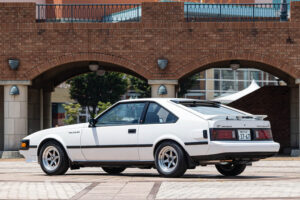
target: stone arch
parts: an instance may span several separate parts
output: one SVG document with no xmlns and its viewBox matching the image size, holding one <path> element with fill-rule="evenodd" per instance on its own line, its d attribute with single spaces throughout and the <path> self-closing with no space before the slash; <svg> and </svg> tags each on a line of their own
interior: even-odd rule
<svg viewBox="0 0 300 200">
<path fill-rule="evenodd" d="M 109 55 L 111 54 L 95 53 L 78 53 L 76 54 L 67 54 L 50 59 L 47 61 L 34 67 L 26 73 L 26 76 L 28 80 L 32 80 L 52 69 L 69 63 L 73 63 L 85 61 L 96 61 L 110 64 L 117 67 L 122 68 L 135 74 L 147 80 L 150 76 L 149 70 L 143 66 L 132 62 L 132 61 L 126 59 L 119 56 Z M 114 69 L 114 67 L 112 67 L 112 72 Z"/>
<path fill-rule="evenodd" d="M 241 65 L 245 64 L 244 67 L 251 68 L 256 68 L 265 71 L 274 75 L 281 78 L 287 82 L 293 84 L 295 80 L 299 76 L 299 72 L 296 68 L 292 66 L 286 61 L 273 56 L 269 56 L 252 52 L 246 53 L 217 53 L 213 55 L 198 58 L 190 62 L 182 67 L 177 69 L 176 73 L 177 75 L 177 80 L 188 76 L 194 73 L 205 70 L 211 68 L 221 67 L 228 66 L 231 60 L 238 60 L 242 62 Z"/>
</svg>

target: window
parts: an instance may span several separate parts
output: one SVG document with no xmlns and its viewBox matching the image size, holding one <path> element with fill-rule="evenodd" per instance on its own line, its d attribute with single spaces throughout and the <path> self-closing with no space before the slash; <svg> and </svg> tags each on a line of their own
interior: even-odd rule
<svg viewBox="0 0 300 200">
<path fill-rule="evenodd" d="M 221 79 L 226 79 L 233 80 L 234 78 L 234 71 L 230 69 L 231 70 L 222 70 Z"/>
<path fill-rule="evenodd" d="M 214 79 L 220 79 L 220 69 L 214 69 Z"/>
<path fill-rule="evenodd" d="M 243 113 L 224 107 L 220 105 L 199 105 L 187 104 L 183 104 L 186 106 L 202 114 L 211 115 L 244 115 Z"/>
<path fill-rule="evenodd" d="M 134 124 L 138 124 L 141 118 L 142 113 L 145 105 L 145 103 L 122 103 L 124 104 L 119 104 L 114 107 L 102 115 L 98 120 L 96 124 L 96 126 L 107 125 L 119 125 Z"/>
<path fill-rule="evenodd" d="M 174 115 L 159 105 L 155 103 L 150 103 L 149 105 L 145 119 L 145 124 L 150 124 L 167 123 L 174 123 L 176 122 L 178 118 Z"/>
</svg>

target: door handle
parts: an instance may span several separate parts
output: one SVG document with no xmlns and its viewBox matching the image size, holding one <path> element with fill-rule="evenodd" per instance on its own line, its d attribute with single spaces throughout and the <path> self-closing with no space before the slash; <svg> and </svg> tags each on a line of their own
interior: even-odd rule
<svg viewBox="0 0 300 200">
<path fill-rule="evenodd" d="M 136 133 L 136 129 L 128 129 L 128 134 L 135 134 Z"/>
</svg>

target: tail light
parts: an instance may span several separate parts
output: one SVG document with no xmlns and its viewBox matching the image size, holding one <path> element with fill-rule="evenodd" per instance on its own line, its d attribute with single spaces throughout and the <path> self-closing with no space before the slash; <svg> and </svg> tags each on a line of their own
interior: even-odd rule
<svg viewBox="0 0 300 200">
<path fill-rule="evenodd" d="M 272 140 L 272 133 L 271 129 L 259 129 L 254 131 L 255 135 L 255 139 L 258 140 Z"/>
<path fill-rule="evenodd" d="M 234 129 L 212 129 L 211 136 L 211 140 L 236 140 L 236 134 Z"/>
</svg>

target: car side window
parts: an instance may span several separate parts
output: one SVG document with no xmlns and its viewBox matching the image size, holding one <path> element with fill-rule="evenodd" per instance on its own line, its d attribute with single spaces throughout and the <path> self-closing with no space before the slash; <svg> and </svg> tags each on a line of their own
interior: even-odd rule
<svg viewBox="0 0 300 200">
<path fill-rule="evenodd" d="M 96 125 L 96 126 L 111 125 L 120 125 L 137 124 L 139 123 L 145 106 L 145 103 L 141 102 L 142 103 L 122 103 L 117 105 L 108 111 L 98 118 Z"/>
<path fill-rule="evenodd" d="M 174 123 L 176 122 L 178 118 L 170 112 L 168 111 L 164 108 L 156 103 L 150 103 L 148 107 L 147 112 L 145 118 L 145 124 L 155 124 L 170 123 Z"/>
</svg>

